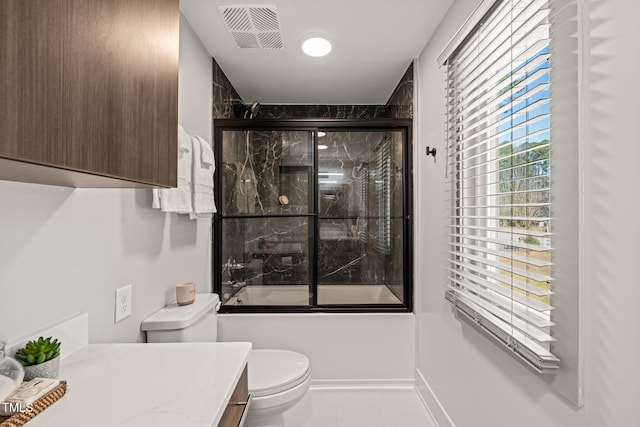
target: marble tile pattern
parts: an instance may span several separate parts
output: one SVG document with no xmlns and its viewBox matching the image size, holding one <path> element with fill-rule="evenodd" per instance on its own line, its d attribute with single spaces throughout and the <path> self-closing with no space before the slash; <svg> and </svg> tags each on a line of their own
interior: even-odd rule
<svg viewBox="0 0 640 427">
<path fill-rule="evenodd" d="M 252 214 L 261 215 L 284 214 L 305 214 L 309 213 L 313 161 L 312 152 L 312 134 L 308 131 L 228 131 L 224 133 L 222 144 L 222 160 L 219 167 L 222 180 L 222 215 L 233 215 Z M 285 196 L 289 203 L 283 203 L 280 196 Z"/>
<path fill-rule="evenodd" d="M 383 105 L 262 105 L 257 118 L 262 119 L 359 119 L 364 120 L 387 117 L 387 107 Z"/>
<path fill-rule="evenodd" d="M 212 97 L 213 107 L 212 109 L 213 119 L 227 119 L 236 118 L 242 110 L 242 100 L 237 92 L 223 71 L 217 63 L 212 57 L 212 73 L 213 93 Z"/>
<path fill-rule="evenodd" d="M 411 63 L 386 104 L 386 113 L 388 118 L 395 118 L 399 119 L 404 118 L 413 118 L 414 82 L 414 74 L 413 63 Z"/>
<path fill-rule="evenodd" d="M 312 234 L 309 217 L 311 202 L 310 196 L 313 179 L 312 134 L 307 131 L 229 131 L 224 134 L 222 143 L 221 184 L 223 224 L 222 253 L 223 264 L 222 280 L 223 286 L 222 299 L 225 303 L 244 285 L 291 284 L 309 284 L 311 270 L 309 254 L 309 244 Z"/>
<path fill-rule="evenodd" d="M 223 303 L 244 285 L 279 285 L 283 284 L 300 285 L 307 285 L 311 282 L 310 273 L 309 243 L 312 230 L 309 217 L 303 216 L 283 217 L 224 218 L 222 254 L 224 264 L 222 273 L 223 289 Z M 230 293 L 226 298 L 224 293 Z"/>
<path fill-rule="evenodd" d="M 222 249 L 223 270 L 222 279 L 223 287 L 222 298 L 225 303 L 244 285 L 310 284 L 312 268 L 309 247 L 313 246 L 313 223 L 307 215 L 313 213 L 312 187 L 313 177 L 310 133 L 306 131 L 226 131 L 222 143 L 221 184 L 223 224 Z M 319 141 L 328 148 L 318 152 L 318 284 L 384 284 L 402 301 L 402 248 L 402 138 L 400 132 L 343 132 L 329 132 Z M 376 176 L 376 150 L 382 143 L 391 144 L 391 204 L 388 218 L 380 217 L 379 180 Z M 392 247 L 390 255 L 382 254 L 376 246 L 379 242 L 380 222 L 391 220 Z M 284 205 L 278 200 L 285 195 L 290 202 Z"/>
<path fill-rule="evenodd" d="M 402 139 L 399 132 L 328 132 L 321 142 L 329 147 L 319 152 L 318 166 L 319 182 L 319 216 L 318 277 L 318 284 L 383 284 L 392 289 L 402 289 L 402 229 Z M 378 195 L 378 188 L 381 184 L 376 176 L 376 148 L 387 140 L 391 145 L 393 154 L 391 165 L 391 198 L 390 215 L 392 240 L 391 255 L 384 255 L 376 248 L 379 238 L 379 223 L 388 218 L 380 217 L 380 202 Z M 402 292 L 394 292 L 399 299 L 403 299 Z"/>
</svg>

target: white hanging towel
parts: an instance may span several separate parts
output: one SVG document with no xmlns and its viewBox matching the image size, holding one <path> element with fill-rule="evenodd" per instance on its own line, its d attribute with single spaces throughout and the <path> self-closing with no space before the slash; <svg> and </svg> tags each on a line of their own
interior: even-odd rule
<svg viewBox="0 0 640 427">
<path fill-rule="evenodd" d="M 178 127 L 178 155 L 177 178 L 177 188 L 165 189 L 153 189 L 153 200 L 152 207 L 160 209 L 164 212 L 173 212 L 177 213 L 188 214 L 193 212 L 192 195 L 192 170 L 193 148 L 192 139 L 186 132 L 180 124 Z"/>
<path fill-rule="evenodd" d="M 211 218 L 211 215 L 217 211 L 214 199 L 214 184 L 213 179 L 215 168 L 215 164 L 213 151 L 208 142 L 199 136 L 194 136 L 192 140 L 193 144 L 193 167 L 192 169 L 193 177 L 192 181 L 193 187 L 192 197 L 193 213 L 190 215 L 191 219 L 198 218 Z"/>
</svg>

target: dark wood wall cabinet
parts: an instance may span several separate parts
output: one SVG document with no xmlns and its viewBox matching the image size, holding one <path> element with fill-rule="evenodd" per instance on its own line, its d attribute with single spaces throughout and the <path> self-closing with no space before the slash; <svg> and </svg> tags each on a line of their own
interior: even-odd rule
<svg viewBox="0 0 640 427">
<path fill-rule="evenodd" d="M 177 134 L 179 15 L 178 0 L 1 0 L 0 5 L 0 136 L 0 179 L 77 187 L 173 187 L 177 180 Z"/>
</svg>

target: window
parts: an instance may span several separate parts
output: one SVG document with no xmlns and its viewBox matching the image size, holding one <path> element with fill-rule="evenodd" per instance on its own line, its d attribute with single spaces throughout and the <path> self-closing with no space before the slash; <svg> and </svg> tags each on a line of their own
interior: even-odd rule
<svg viewBox="0 0 640 427">
<path fill-rule="evenodd" d="M 552 263 L 551 159 L 550 58 L 550 13 L 548 0 L 501 0 L 493 3 L 473 30 L 446 60 L 447 76 L 447 126 L 448 174 L 451 193 L 449 279 L 446 297 L 461 313 L 474 321 L 492 337 L 509 348 L 539 372 L 548 373 L 558 370 L 559 358 L 552 353 L 553 331 Z"/>
</svg>

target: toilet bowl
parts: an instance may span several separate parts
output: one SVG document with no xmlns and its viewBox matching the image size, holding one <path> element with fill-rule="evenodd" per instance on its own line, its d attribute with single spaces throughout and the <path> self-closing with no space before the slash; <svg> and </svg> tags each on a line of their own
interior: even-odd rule
<svg viewBox="0 0 640 427">
<path fill-rule="evenodd" d="M 248 427 L 256 426 L 283 426 L 282 413 L 294 406 L 305 394 L 309 388 L 310 380 L 309 361 L 307 357 L 297 352 L 282 350 L 264 349 L 266 350 L 253 350 L 249 360 L 249 392 L 252 397 L 250 409 L 247 420 Z"/>
<path fill-rule="evenodd" d="M 307 392 L 310 382 L 310 371 L 309 360 L 305 355 L 292 351 L 272 349 L 252 350 L 248 364 L 248 383 L 251 400 L 247 420 L 247 427 L 267 427 L 284 426 L 283 412 L 294 406 Z M 220 304 L 218 294 L 197 294 L 194 304 L 180 306 L 175 303 L 167 305 L 141 322 L 141 329 L 147 333 L 147 342 L 217 342 L 217 310 Z"/>
</svg>

